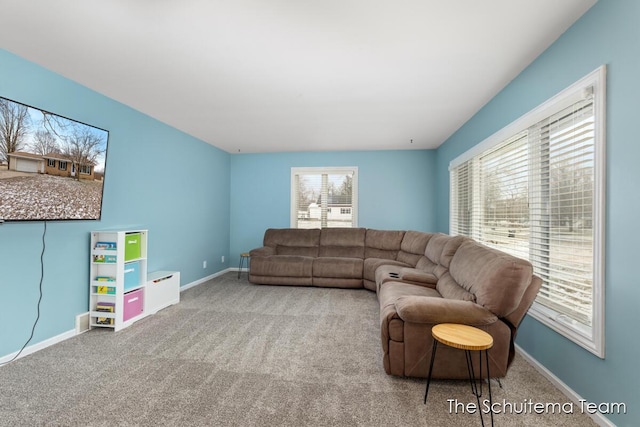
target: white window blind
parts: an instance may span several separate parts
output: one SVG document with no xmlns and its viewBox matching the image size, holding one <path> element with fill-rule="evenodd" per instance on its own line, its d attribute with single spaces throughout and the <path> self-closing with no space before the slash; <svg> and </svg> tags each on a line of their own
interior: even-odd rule
<svg viewBox="0 0 640 427">
<path fill-rule="evenodd" d="M 536 191 L 532 192 L 531 206 L 532 218 L 530 254 L 538 275 L 542 277 L 544 284 L 537 301 L 590 329 L 592 325 L 593 285 L 593 253 L 594 137 L 594 119 L 593 98 L 575 104 L 556 114 L 532 129 L 530 137 L 533 157 L 533 169 L 541 172 L 531 180 Z"/>
<path fill-rule="evenodd" d="M 530 313 L 536 318 L 600 356 L 604 356 L 603 342 L 604 326 L 603 258 L 604 144 L 604 68 L 598 74 L 589 76 L 532 112 L 534 123 L 520 120 L 498 133 L 492 144 L 483 141 L 483 150 L 474 152 L 469 158 L 453 161 L 451 169 L 451 233 L 469 236 L 485 244 L 531 261 L 536 274 L 543 279 L 542 288 Z"/>
<path fill-rule="evenodd" d="M 357 227 L 357 167 L 338 168 L 292 168 L 291 177 L 291 227 L 296 228 Z"/>
</svg>

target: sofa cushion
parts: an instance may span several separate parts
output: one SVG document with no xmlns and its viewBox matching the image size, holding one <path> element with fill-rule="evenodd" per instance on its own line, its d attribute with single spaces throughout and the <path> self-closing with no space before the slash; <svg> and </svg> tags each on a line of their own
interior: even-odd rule
<svg viewBox="0 0 640 427">
<path fill-rule="evenodd" d="M 334 278 L 347 278 L 362 279 L 363 265 L 363 260 L 359 258 L 323 257 L 314 259 L 313 264 L 313 277 Z"/>
<path fill-rule="evenodd" d="M 422 256 L 418 261 L 415 266 L 415 268 L 428 273 L 434 273 L 436 268 L 438 265 L 432 261 L 426 256 Z"/>
<path fill-rule="evenodd" d="M 275 247 L 263 246 L 264 247 L 257 248 L 250 250 L 250 257 L 268 256 L 275 255 Z"/>
<path fill-rule="evenodd" d="M 463 236 L 451 236 L 440 233 L 430 238 L 425 250 L 425 256 L 432 262 L 436 264 L 432 272 L 439 277 L 449 268 L 450 261 L 458 248 L 467 238 Z"/>
<path fill-rule="evenodd" d="M 364 258 L 364 248 L 366 229 L 362 228 L 325 228 L 321 230 L 320 237 L 319 257 L 331 257 Z"/>
<path fill-rule="evenodd" d="M 252 275 L 258 276 L 293 277 L 306 277 L 310 278 L 312 275 L 313 257 L 283 255 L 276 255 L 278 256 L 258 257 L 251 259 L 250 271 Z"/>
<path fill-rule="evenodd" d="M 429 239 L 428 243 L 425 249 L 425 256 L 434 263 L 442 266 L 448 269 L 451 260 L 457 249 L 466 237 L 462 236 L 451 236 L 439 233 Z"/>
<path fill-rule="evenodd" d="M 318 248 L 320 240 L 320 229 L 266 229 L 264 239 L 264 246 L 268 246 L 276 248 L 276 254 L 281 255 L 291 255 L 314 256 L 318 256 Z"/>
<path fill-rule="evenodd" d="M 397 256 L 397 260 L 408 264 L 415 267 L 418 262 L 424 255 L 427 243 L 434 234 L 415 231 L 406 231 L 401 242 L 400 250 Z"/>
<path fill-rule="evenodd" d="M 471 293 L 458 284 L 451 276 L 450 272 L 447 271 L 439 278 L 437 283 L 436 288 L 444 298 L 465 301 L 470 301 L 475 302 L 476 300 L 475 295 Z"/>
<path fill-rule="evenodd" d="M 365 258 L 379 258 L 396 260 L 399 249 L 400 251 L 401 244 L 405 231 L 381 230 L 367 229 L 365 241 Z"/>
<path fill-rule="evenodd" d="M 533 276 L 533 269 L 530 262 L 490 248 L 474 241 L 468 240 L 462 244 L 453 257 L 449 270 L 451 276 L 457 283 L 476 297 L 476 302 L 495 313 L 499 317 L 507 316 L 517 308 Z"/>
<path fill-rule="evenodd" d="M 275 254 L 278 255 L 303 256 L 306 257 L 317 257 L 319 252 L 318 247 L 291 246 L 285 245 L 277 245 L 275 250 Z"/>
</svg>

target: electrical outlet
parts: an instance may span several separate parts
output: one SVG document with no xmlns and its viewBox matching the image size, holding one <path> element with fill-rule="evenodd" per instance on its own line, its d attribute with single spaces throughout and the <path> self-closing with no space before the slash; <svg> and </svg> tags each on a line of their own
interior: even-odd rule
<svg viewBox="0 0 640 427">
<path fill-rule="evenodd" d="M 221 256 L 221 262 L 224 263 L 225 261 L 225 257 L 223 256 Z"/>
<path fill-rule="evenodd" d="M 205 259 L 203 262 L 203 269 L 206 269 L 207 267 L 207 262 Z"/>
</svg>

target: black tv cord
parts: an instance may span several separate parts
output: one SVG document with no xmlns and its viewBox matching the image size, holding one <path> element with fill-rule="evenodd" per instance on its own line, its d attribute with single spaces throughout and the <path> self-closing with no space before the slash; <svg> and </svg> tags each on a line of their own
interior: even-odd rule
<svg viewBox="0 0 640 427">
<path fill-rule="evenodd" d="M 0 363 L 0 366 L 11 363 L 17 359 L 31 341 L 33 339 L 34 333 L 40 317 L 40 305 L 42 300 L 43 294 L 44 261 L 44 255 L 46 246 L 45 239 L 47 228 L 47 223 L 48 222 L 44 221 L 44 227 L 42 237 L 42 249 L 40 257 L 40 263 L 41 271 L 39 283 L 39 298 L 37 304 L 37 315 L 34 323 L 32 327 L 30 335 L 28 339 L 16 354 L 15 356 L 8 361 Z"/>
</svg>

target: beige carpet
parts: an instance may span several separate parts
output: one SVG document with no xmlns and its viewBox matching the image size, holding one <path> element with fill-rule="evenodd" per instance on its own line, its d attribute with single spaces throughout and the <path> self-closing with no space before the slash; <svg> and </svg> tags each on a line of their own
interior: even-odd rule
<svg viewBox="0 0 640 427">
<path fill-rule="evenodd" d="M 369 291 L 294 287 L 256 286 L 230 273 L 181 293 L 182 302 L 117 333 L 104 329 L 95 329 L 0 368 L 0 426 L 158 425 L 193 426 L 480 426 L 479 414 L 457 412 L 448 399 L 463 405 L 476 401 L 465 381 L 433 381 L 428 404 L 423 404 L 425 381 L 387 376 L 382 369 L 377 297 Z M 492 381 L 494 402 L 512 413 L 495 415 L 497 426 L 582 426 L 595 424 L 574 405 L 572 414 L 565 413 L 570 401 L 532 368 L 523 358 L 517 357 L 501 388 Z M 522 414 L 523 401 L 548 405 L 565 404 L 565 410 L 539 414 L 526 405 Z"/>
</svg>

